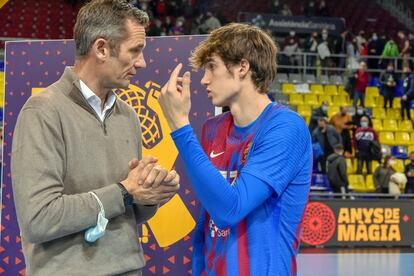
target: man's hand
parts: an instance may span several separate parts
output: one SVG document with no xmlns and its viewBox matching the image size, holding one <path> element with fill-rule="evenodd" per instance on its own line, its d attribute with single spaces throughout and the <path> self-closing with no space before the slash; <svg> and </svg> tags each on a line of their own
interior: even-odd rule
<svg viewBox="0 0 414 276">
<path fill-rule="evenodd" d="M 157 160 L 153 157 L 147 156 L 140 161 L 136 159 L 131 160 L 128 165 L 129 167 L 129 174 L 127 179 L 121 182 L 127 190 L 140 204 L 147 205 L 164 204 L 172 198 L 179 189 L 179 176 L 176 171 L 172 170 L 168 174 L 167 170 L 156 164 Z"/>
<path fill-rule="evenodd" d="M 179 75 L 182 66 L 181 62 L 173 71 L 168 81 L 161 90 L 161 93 L 159 97 L 159 103 L 163 111 L 165 117 L 168 123 L 171 130 L 172 131 L 189 124 L 189 113 L 191 108 L 190 89 L 191 76 L 190 72 L 186 71 L 181 79 Z"/>
</svg>

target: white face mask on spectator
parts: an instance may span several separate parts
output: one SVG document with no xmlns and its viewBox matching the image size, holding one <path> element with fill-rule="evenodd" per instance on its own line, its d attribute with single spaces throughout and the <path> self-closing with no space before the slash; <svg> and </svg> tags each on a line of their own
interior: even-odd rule
<svg viewBox="0 0 414 276">
<path fill-rule="evenodd" d="M 361 127 L 364 128 L 368 128 L 368 122 L 361 122 Z"/>
<path fill-rule="evenodd" d="M 291 31 L 290 34 L 290 36 L 295 36 L 295 32 L 293 31 Z"/>
<path fill-rule="evenodd" d="M 328 34 L 324 33 L 323 32 L 322 37 L 325 41 L 328 37 Z"/>
</svg>

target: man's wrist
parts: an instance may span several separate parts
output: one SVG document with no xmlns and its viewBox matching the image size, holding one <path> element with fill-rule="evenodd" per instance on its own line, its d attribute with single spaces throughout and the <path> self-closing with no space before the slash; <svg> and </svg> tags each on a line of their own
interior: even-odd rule
<svg viewBox="0 0 414 276">
<path fill-rule="evenodd" d="M 134 200 L 133 196 L 132 196 L 121 182 L 117 183 L 117 184 L 120 190 L 122 195 L 125 208 L 132 205 Z"/>
</svg>

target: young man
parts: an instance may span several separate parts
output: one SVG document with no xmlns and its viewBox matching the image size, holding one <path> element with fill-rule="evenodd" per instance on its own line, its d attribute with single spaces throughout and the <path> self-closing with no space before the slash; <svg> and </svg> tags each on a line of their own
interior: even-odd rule
<svg viewBox="0 0 414 276">
<path fill-rule="evenodd" d="M 365 102 L 365 91 L 369 81 L 369 76 L 367 72 L 366 73 L 367 67 L 365 61 L 361 61 L 359 67 L 358 71 L 355 74 L 356 81 L 354 94 L 353 99 L 353 105 L 356 109 L 357 108 L 358 100 L 359 100 L 361 106 L 365 108 L 364 100 Z"/>
<path fill-rule="evenodd" d="M 266 93 L 276 74 L 276 46 L 270 37 L 263 31 L 256 27 L 243 24 L 231 24 L 213 31 L 206 40 L 197 47 L 191 57 L 191 65 L 197 69 L 202 68 L 206 71 L 201 81 L 205 86 L 208 97 L 214 105 L 219 107 L 228 106 L 231 111 L 208 120 L 204 125 L 201 145 L 197 140 L 189 123 L 188 115 L 191 107 L 190 94 L 190 73 L 186 72 L 182 78 L 178 77 L 182 65 L 177 65 L 168 82 L 163 88 L 159 100 L 172 131 L 172 135 L 192 184 L 203 207 L 196 227 L 193 257 L 193 275 L 296 275 L 296 260 L 301 232 L 301 220 L 308 197 L 312 162 L 312 148 L 310 136 L 306 124 L 300 116 L 279 104 L 270 102 Z"/>
<path fill-rule="evenodd" d="M 411 72 L 411 70 L 410 66 L 404 66 L 403 71 L 403 94 L 401 98 L 401 116 L 403 120 L 404 120 L 406 116 L 408 120 L 411 120 L 411 116 L 410 109 L 411 111 L 410 101 L 414 99 L 414 73 Z"/>
<path fill-rule="evenodd" d="M 118 100 L 112 89 L 128 87 L 131 79 L 139 69 L 145 67 L 143 52 L 145 45 L 145 28 L 148 22 L 148 15 L 121 0 L 93 0 L 79 11 L 74 31 L 76 46 L 75 66 L 66 68 L 61 78 L 42 92 L 30 98 L 20 112 L 13 139 L 12 166 L 13 189 L 18 221 L 22 235 L 22 242 L 28 275 L 140 275 L 145 262 L 142 248 L 139 242 L 137 225 L 151 218 L 157 210 L 157 205 L 165 202 L 174 195 L 178 188 L 178 176 L 154 164 L 154 158 L 141 158 L 141 127 L 134 110 L 122 101 Z"/>
</svg>

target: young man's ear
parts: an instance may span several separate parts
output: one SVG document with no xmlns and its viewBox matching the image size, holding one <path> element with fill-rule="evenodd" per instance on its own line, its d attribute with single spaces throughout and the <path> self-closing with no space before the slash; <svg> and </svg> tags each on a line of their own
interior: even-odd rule
<svg viewBox="0 0 414 276">
<path fill-rule="evenodd" d="M 248 73 L 250 70 L 250 64 L 248 60 L 244 59 L 243 58 L 240 62 L 240 66 L 239 71 L 240 78 L 244 78 Z"/>
<path fill-rule="evenodd" d="M 92 47 L 91 51 L 93 54 L 99 61 L 104 62 L 109 56 L 109 45 L 108 41 L 102 38 L 98 38 L 92 45 Z"/>
</svg>

